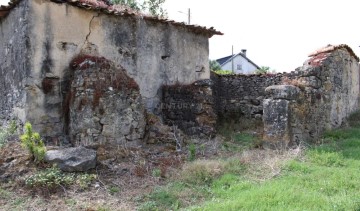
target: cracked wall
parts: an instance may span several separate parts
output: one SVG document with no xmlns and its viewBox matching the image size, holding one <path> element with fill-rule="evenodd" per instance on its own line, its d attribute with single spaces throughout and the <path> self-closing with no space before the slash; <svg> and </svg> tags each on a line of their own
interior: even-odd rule
<svg viewBox="0 0 360 211">
<path fill-rule="evenodd" d="M 16 111 L 23 121 L 29 121 L 33 124 L 34 130 L 38 131 L 47 139 L 56 142 L 67 142 L 70 132 L 67 126 L 64 107 L 67 91 L 71 85 L 70 81 L 69 64 L 77 55 L 88 55 L 102 57 L 114 62 L 115 66 L 122 67 L 131 78 L 138 84 L 142 101 L 147 111 L 160 115 L 161 111 L 160 106 L 163 85 L 180 84 L 190 84 L 198 80 L 210 78 L 208 66 L 208 35 L 195 33 L 189 29 L 168 23 L 161 23 L 155 20 L 136 17 L 111 15 L 91 10 L 86 10 L 66 4 L 57 4 L 51 1 L 39 0 L 31 1 L 22 1 L 2 22 L 2 26 L 6 33 L 22 27 L 15 24 L 20 21 L 28 31 L 21 33 L 8 34 L 3 38 L 10 41 L 12 36 L 20 44 L 14 47 L 18 52 L 12 56 L 22 55 L 20 61 L 11 60 L 12 67 L 3 67 L 2 71 L 14 70 L 21 71 L 20 75 L 5 73 L 12 78 L 19 77 L 18 83 L 20 87 L 28 86 L 26 91 L 20 90 L 18 96 L 15 89 L 12 99 L 2 105 L 5 111 L 11 110 Z M 18 110 L 14 109 L 16 102 L 22 103 Z M 1 119 L 10 118 L 6 112 Z M 23 11 L 22 15 L 16 11 Z M 6 52 L 1 50 L 2 55 Z M 9 89 L 3 92 L 8 93 Z M 1 65 L 9 64 L 5 62 Z"/>
<path fill-rule="evenodd" d="M 26 19 L 29 13 L 29 5 L 28 1 L 22 1 L 19 6 L 12 11 L 5 20 L 0 20 L 0 95 L 1 93 L 0 102 L 0 124 L 6 124 L 12 120 L 20 120 L 19 123 L 26 121 L 26 114 L 25 110 L 26 104 L 26 94 L 25 90 L 31 90 L 32 88 L 28 83 L 28 78 L 30 70 L 29 66 L 30 59 L 29 55 L 30 51 L 30 43 L 28 22 Z"/>
</svg>

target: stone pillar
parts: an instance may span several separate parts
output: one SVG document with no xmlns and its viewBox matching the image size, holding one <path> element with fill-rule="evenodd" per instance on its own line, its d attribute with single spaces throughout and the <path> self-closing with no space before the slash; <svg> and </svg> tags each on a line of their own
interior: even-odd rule
<svg viewBox="0 0 360 211">
<path fill-rule="evenodd" d="M 263 101 L 263 112 L 264 132 L 263 139 L 264 141 L 263 146 L 266 148 L 275 148 L 282 149 L 287 147 L 292 144 L 292 131 L 290 121 L 291 123 L 291 105 L 298 95 L 300 90 L 296 87 L 291 85 L 275 85 L 266 88 L 266 92 L 269 97 Z"/>
</svg>

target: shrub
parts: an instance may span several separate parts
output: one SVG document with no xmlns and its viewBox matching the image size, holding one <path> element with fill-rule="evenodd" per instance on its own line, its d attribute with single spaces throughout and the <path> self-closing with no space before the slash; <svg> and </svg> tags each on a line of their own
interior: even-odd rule
<svg viewBox="0 0 360 211">
<path fill-rule="evenodd" d="M 36 163 L 43 161 L 46 152 L 46 148 L 39 134 L 40 133 L 33 132 L 31 123 L 27 122 L 24 127 L 25 132 L 20 138 L 22 146 L 28 150 L 30 154 L 33 158 Z"/>
<path fill-rule="evenodd" d="M 231 71 L 229 70 L 215 70 L 217 71 L 212 71 L 215 73 L 219 75 L 228 75 L 235 74 Z"/>
</svg>

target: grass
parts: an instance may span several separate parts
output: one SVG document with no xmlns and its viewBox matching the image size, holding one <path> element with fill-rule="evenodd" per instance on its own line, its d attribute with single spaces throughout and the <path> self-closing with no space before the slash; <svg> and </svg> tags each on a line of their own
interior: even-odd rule
<svg viewBox="0 0 360 211">
<path fill-rule="evenodd" d="M 360 115 L 350 116 L 349 127 L 327 132 L 323 137 L 321 145 L 308 147 L 308 149 L 296 149 L 292 152 L 274 152 L 262 150 L 263 155 L 258 151 L 254 153 L 244 153 L 237 159 L 238 163 L 230 164 L 232 159 L 220 160 L 199 160 L 186 164 L 179 176 L 165 187 L 157 188 L 162 192 L 162 197 L 153 193 L 148 196 L 151 200 L 152 208 L 143 210 L 265 210 L 360 210 Z M 252 143 L 251 137 L 242 135 L 231 135 L 234 142 Z"/>
</svg>

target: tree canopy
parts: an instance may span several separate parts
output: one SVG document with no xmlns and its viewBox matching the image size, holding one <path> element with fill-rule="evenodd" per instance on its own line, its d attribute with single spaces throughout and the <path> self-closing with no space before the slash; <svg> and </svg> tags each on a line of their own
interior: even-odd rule
<svg viewBox="0 0 360 211">
<path fill-rule="evenodd" d="M 163 7 L 163 3 L 164 4 L 166 0 L 142 0 L 144 1 L 138 0 L 111 0 L 112 3 L 116 4 L 120 4 L 128 6 L 133 9 L 140 11 L 146 12 L 154 16 L 162 17 L 166 17 L 167 15 L 166 11 Z"/>
</svg>

